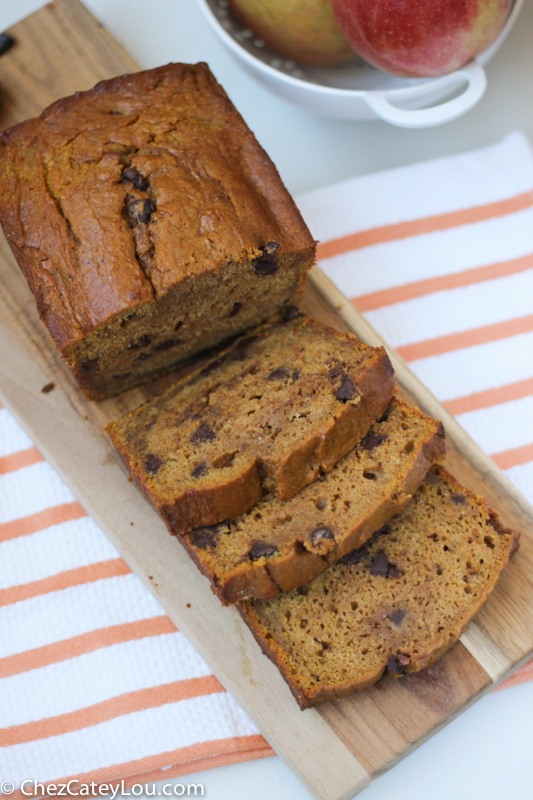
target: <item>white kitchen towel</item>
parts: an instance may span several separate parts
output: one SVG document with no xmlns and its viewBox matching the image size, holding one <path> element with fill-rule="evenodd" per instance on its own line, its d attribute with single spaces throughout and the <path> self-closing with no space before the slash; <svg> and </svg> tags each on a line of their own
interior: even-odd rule
<svg viewBox="0 0 533 800">
<path fill-rule="evenodd" d="M 17 784 L 32 777 L 43 783 L 71 778 L 108 784 L 123 779 L 129 785 L 271 754 L 271 749 L 136 577 L 5 409 L 0 409 L 0 778 Z M 531 501 L 533 497 L 533 157 L 526 139 L 516 132 L 494 147 L 355 179 L 306 194 L 297 200 L 319 246 L 319 264 L 448 408 Z M 526 667 L 507 683 L 533 678 L 533 669 Z"/>
</svg>

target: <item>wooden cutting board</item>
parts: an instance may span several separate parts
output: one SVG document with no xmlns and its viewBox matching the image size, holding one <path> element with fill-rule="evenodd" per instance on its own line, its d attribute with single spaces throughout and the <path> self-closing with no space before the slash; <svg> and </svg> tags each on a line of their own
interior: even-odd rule
<svg viewBox="0 0 533 800">
<path fill-rule="evenodd" d="M 235 609 L 221 607 L 205 580 L 147 502 L 131 484 L 103 430 L 108 421 L 139 405 L 151 393 L 146 389 L 136 389 L 118 398 L 97 404 L 88 402 L 77 391 L 36 312 L 35 303 L 2 236 L 0 243 L 0 397 L 53 466 L 176 624 L 209 664 L 217 677 L 259 727 L 264 736 L 315 797 L 330 800 L 352 797 L 533 655 L 533 509 L 392 351 L 388 348 L 404 396 L 445 423 L 449 445 L 448 468 L 471 489 L 485 496 L 500 513 L 505 524 L 523 531 L 522 546 L 483 610 L 453 649 L 433 669 L 397 680 L 386 677 L 375 686 L 335 703 L 301 713 L 276 668 L 264 657 Z M 55 99 L 92 86 L 96 81 L 137 69 L 136 64 L 77 0 L 56 0 L 12 28 L 17 45 L 0 60 L 1 129 L 36 114 Z M 369 344 L 382 344 L 377 334 L 316 266 L 311 273 L 303 305 L 314 316 L 342 330 L 351 330 Z M 54 381 L 55 389 L 47 394 L 40 393 L 43 386 Z M 168 377 L 149 388 L 159 390 L 169 383 Z"/>
</svg>

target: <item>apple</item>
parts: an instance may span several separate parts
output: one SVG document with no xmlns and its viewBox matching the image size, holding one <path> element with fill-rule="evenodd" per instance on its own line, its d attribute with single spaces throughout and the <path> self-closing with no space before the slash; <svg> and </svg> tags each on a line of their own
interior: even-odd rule
<svg viewBox="0 0 533 800">
<path fill-rule="evenodd" d="M 270 48 L 281 56 L 309 66 L 329 66 L 346 62 L 356 57 L 356 54 L 343 36 L 335 19 L 330 0 L 230 0 L 229 5 L 235 16 Z"/>
<path fill-rule="evenodd" d="M 459 68 L 487 47 L 498 34 L 507 16 L 512 0 L 331 0 L 337 20 L 347 39 L 363 58 L 378 68 L 395 75 L 411 77 L 427 77 L 447 73 Z"/>
</svg>

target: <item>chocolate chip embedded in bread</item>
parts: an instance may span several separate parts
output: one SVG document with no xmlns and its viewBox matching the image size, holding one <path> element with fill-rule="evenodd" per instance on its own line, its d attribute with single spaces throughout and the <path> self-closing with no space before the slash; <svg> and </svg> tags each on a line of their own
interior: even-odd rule
<svg viewBox="0 0 533 800">
<path fill-rule="evenodd" d="M 456 505 L 462 505 L 466 504 L 466 498 L 461 494 L 457 493 L 453 493 L 450 495 L 452 502 Z"/>
<path fill-rule="evenodd" d="M 336 540 L 333 531 L 327 526 L 323 525 L 318 527 L 312 531 L 309 537 L 310 542 L 314 547 L 320 542 L 324 540 Z"/>
<path fill-rule="evenodd" d="M 387 660 L 386 665 L 389 672 L 393 675 L 400 675 L 404 673 L 404 666 L 394 655 L 390 655 Z"/>
<path fill-rule="evenodd" d="M 128 345 L 128 349 L 134 351 L 148 346 L 151 342 L 151 337 L 148 335 L 143 335 L 137 339 L 132 341 Z"/>
<path fill-rule="evenodd" d="M 383 551 L 379 551 L 374 557 L 370 563 L 369 568 L 370 573 L 375 576 L 387 577 L 389 567 L 389 563 L 388 559 L 386 555 Z"/>
<path fill-rule="evenodd" d="M 362 442 L 363 449 L 370 451 L 374 449 L 384 442 L 388 440 L 389 436 L 385 433 L 381 434 L 377 434 L 372 431 L 369 431 L 364 438 Z"/>
<path fill-rule="evenodd" d="M 230 523 L 229 519 L 211 526 L 203 526 L 192 531 L 190 535 L 192 544 L 200 549 L 204 550 L 208 548 L 215 548 L 218 543 L 220 535 L 230 533 Z"/>
<path fill-rule="evenodd" d="M 99 360 L 100 359 L 96 358 L 86 360 L 81 363 L 81 368 L 83 372 L 90 372 L 96 369 Z"/>
<path fill-rule="evenodd" d="M 143 177 L 137 169 L 133 167 L 129 167 L 124 169 L 122 175 L 121 182 L 131 182 L 138 189 L 145 192 L 149 185 L 149 183 L 147 179 Z"/>
<path fill-rule="evenodd" d="M 342 364 L 338 363 L 331 368 L 330 368 L 326 374 L 327 378 L 333 382 L 343 374 L 344 368 Z"/>
<path fill-rule="evenodd" d="M 396 565 L 388 561 L 386 554 L 382 551 L 380 551 L 373 558 L 369 565 L 369 570 L 372 575 L 389 578 L 399 577 L 400 571 L 396 566 Z"/>
<path fill-rule="evenodd" d="M 345 376 L 339 389 L 335 392 L 335 396 L 338 401 L 345 403 L 356 395 L 357 391 L 355 386 L 352 380 L 347 376 Z"/>
<path fill-rule="evenodd" d="M 364 545 L 351 551 L 341 558 L 341 563 L 348 565 L 354 565 L 365 559 L 369 554 L 369 549 Z"/>
<path fill-rule="evenodd" d="M 276 380 L 284 380 L 290 377 L 291 373 L 289 369 L 285 367 L 281 366 L 272 371 L 267 377 L 267 380 L 271 381 Z"/>
<path fill-rule="evenodd" d="M 191 540 L 194 546 L 198 547 L 200 549 L 204 550 L 208 548 L 212 548 L 217 547 L 219 535 L 217 531 L 213 531 L 206 527 L 204 528 L 200 528 L 191 532 Z"/>
<path fill-rule="evenodd" d="M 279 269 L 279 264 L 275 256 L 275 253 L 281 245 L 273 241 L 266 244 L 262 249 L 262 255 L 255 259 L 251 264 L 257 275 L 266 276 L 274 273 Z"/>
<path fill-rule="evenodd" d="M 402 609 L 394 609 L 389 616 L 390 621 L 395 625 L 399 627 L 402 623 L 402 622 L 405 617 L 407 612 Z"/>
<path fill-rule="evenodd" d="M 130 223 L 134 226 L 140 223 L 147 223 L 150 221 L 151 215 L 156 209 L 156 208 L 152 201 L 148 199 L 138 199 L 134 197 L 128 196 L 126 202 L 126 212 Z"/>
<path fill-rule="evenodd" d="M 259 541 L 255 541 L 250 551 L 250 557 L 252 561 L 258 560 L 263 557 L 268 557 L 274 555 L 278 552 L 278 547 Z"/>
<path fill-rule="evenodd" d="M 157 473 L 163 463 L 162 459 L 154 454 L 148 454 L 144 460 L 144 465 L 147 472 L 152 475 Z"/>
<path fill-rule="evenodd" d="M 209 469 L 208 465 L 204 462 L 198 462 L 193 468 L 190 475 L 194 478 L 198 478 L 206 474 Z"/>
<path fill-rule="evenodd" d="M 232 307 L 228 315 L 229 317 L 233 317 L 234 316 L 239 312 L 242 307 L 242 303 L 238 302 L 235 302 Z"/>
<path fill-rule="evenodd" d="M 281 315 L 283 322 L 287 323 L 293 320 L 302 315 L 302 312 L 295 306 L 287 306 L 281 313 Z"/>
<path fill-rule="evenodd" d="M 213 440 L 216 438 L 216 434 L 208 424 L 204 422 L 202 422 L 197 429 L 190 438 L 190 442 L 194 444 L 198 444 Z"/>
</svg>

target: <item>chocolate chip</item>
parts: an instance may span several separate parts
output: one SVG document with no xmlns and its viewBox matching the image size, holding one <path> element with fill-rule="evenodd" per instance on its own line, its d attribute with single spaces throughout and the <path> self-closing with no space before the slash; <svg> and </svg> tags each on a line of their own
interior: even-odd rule
<svg viewBox="0 0 533 800">
<path fill-rule="evenodd" d="M 169 349 L 178 345 L 182 343 L 182 340 L 178 339 L 168 339 L 158 344 L 154 347 L 154 351 L 163 351 Z"/>
<path fill-rule="evenodd" d="M 462 505 L 466 504 L 466 498 L 462 495 L 458 493 L 453 493 L 452 492 L 451 497 L 452 502 L 456 505 Z"/>
<path fill-rule="evenodd" d="M 148 346 L 151 342 L 151 337 L 148 335 L 143 335 L 137 339 L 132 341 L 128 345 L 128 349 L 134 351 Z"/>
<path fill-rule="evenodd" d="M 337 400 L 344 403 L 351 399 L 355 396 L 357 390 L 354 384 L 351 379 L 347 376 L 345 376 L 339 389 L 335 392 L 335 396 Z"/>
<path fill-rule="evenodd" d="M 231 526 L 230 520 L 226 520 L 210 526 L 203 526 L 192 531 L 190 535 L 193 544 L 200 549 L 206 549 L 209 547 L 216 547 L 220 534 L 230 534 Z"/>
<path fill-rule="evenodd" d="M 253 545 L 250 552 L 250 557 L 252 561 L 258 560 L 263 557 L 271 556 L 278 553 L 278 549 L 275 545 L 271 545 L 258 541 L 256 541 Z"/>
<path fill-rule="evenodd" d="M 362 445 L 365 450 L 370 451 L 372 450 L 384 442 L 389 438 L 388 434 L 377 434 L 372 431 L 369 431 L 364 438 L 362 442 Z"/>
<path fill-rule="evenodd" d="M 387 573 L 387 578 L 396 578 L 400 576 L 401 572 L 396 565 L 392 564 L 389 564 L 389 567 Z"/>
<path fill-rule="evenodd" d="M 232 309 L 230 311 L 228 316 L 231 317 L 235 316 L 240 310 L 242 307 L 242 303 L 236 301 L 233 305 Z"/>
<path fill-rule="evenodd" d="M 97 358 L 89 359 L 81 363 L 81 370 L 85 372 L 90 372 L 97 368 L 98 362 L 98 356 Z"/>
<path fill-rule="evenodd" d="M 122 177 L 122 182 L 131 182 L 138 189 L 145 192 L 149 185 L 149 181 L 141 175 L 137 169 L 133 167 L 129 167 L 123 170 Z"/>
<path fill-rule="evenodd" d="M 15 41 L 12 36 L 6 33 L 0 33 L 0 56 L 8 52 L 11 48 L 14 45 Z"/>
<path fill-rule="evenodd" d="M 369 554 L 368 548 L 364 545 L 351 551 L 343 557 L 342 556 L 341 562 L 347 565 L 354 565 L 365 559 Z"/>
<path fill-rule="evenodd" d="M 391 412 L 391 408 L 390 405 L 382 416 L 378 421 L 380 423 L 386 422 L 388 419 Z"/>
<path fill-rule="evenodd" d="M 209 470 L 208 465 L 204 462 L 198 462 L 194 467 L 191 472 L 191 476 L 194 478 L 198 478 L 206 474 Z"/>
<path fill-rule="evenodd" d="M 41 393 L 47 394 L 52 391 L 55 387 L 55 382 L 51 382 L 47 384 L 41 389 Z"/>
<path fill-rule="evenodd" d="M 214 440 L 216 437 L 215 433 L 207 423 L 202 422 L 194 433 L 190 438 L 190 442 L 194 444 L 199 444 L 205 442 Z"/>
<path fill-rule="evenodd" d="M 387 660 L 386 665 L 389 672 L 394 675 L 400 675 L 404 673 L 404 667 L 402 663 L 394 656 L 390 655 Z"/>
<path fill-rule="evenodd" d="M 209 548 L 213 548 L 217 546 L 220 533 L 219 526 L 215 525 L 216 526 L 205 526 L 192 531 L 190 535 L 193 545 L 203 550 Z"/>
<path fill-rule="evenodd" d="M 338 363 L 327 371 L 326 375 L 330 381 L 334 381 L 343 374 L 344 369 L 342 364 Z"/>
<path fill-rule="evenodd" d="M 367 546 L 370 546 L 380 535 L 384 535 L 389 534 L 391 529 L 389 524 L 387 523 L 380 529 L 372 534 L 370 538 L 366 541 Z"/>
<path fill-rule="evenodd" d="M 400 571 L 393 563 L 389 562 L 386 555 L 382 550 L 376 554 L 370 563 L 369 568 L 370 573 L 374 576 L 378 576 L 382 577 L 391 578 L 399 577 Z"/>
<path fill-rule="evenodd" d="M 143 200 L 128 196 L 126 201 L 127 213 L 131 224 L 147 223 L 150 221 L 151 215 L 156 209 L 155 205 L 148 199 Z"/>
<path fill-rule="evenodd" d="M 316 545 L 322 540 L 334 540 L 335 538 L 333 531 L 329 527 L 325 526 L 320 526 L 313 530 L 310 535 L 309 538 L 312 545 Z"/>
<path fill-rule="evenodd" d="M 292 378 L 293 382 L 295 382 L 300 379 L 301 375 L 301 374 L 300 370 L 294 370 L 292 374 Z"/>
<path fill-rule="evenodd" d="M 281 312 L 282 320 L 287 323 L 301 316 L 302 316 L 302 312 L 295 306 L 288 306 Z"/>
<path fill-rule="evenodd" d="M 144 460 L 144 464 L 145 468 L 149 474 L 156 474 L 160 468 L 163 464 L 163 460 L 155 454 L 148 454 Z"/>
<path fill-rule="evenodd" d="M 389 614 L 389 618 L 394 625 L 400 626 L 407 612 L 401 609 L 396 609 Z"/>
<path fill-rule="evenodd" d="M 154 354 L 150 353 L 142 353 L 137 357 L 137 361 L 143 361 L 148 359 Z"/>
<path fill-rule="evenodd" d="M 257 258 L 252 262 L 252 266 L 257 274 L 263 276 L 269 275 L 274 273 L 279 269 L 279 264 L 275 256 L 275 253 L 278 249 L 280 245 L 275 242 L 268 242 L 262 249 L 262 255 Z"/>
<path fill-rule="evenodd" d="M 385 553 L 381 551 L 375 555 L 370 563 L 369 568 L 370 573 L 375 576 L 387 577 L 388 567 L 389 569 L 389 563 L 387 557 Z"/>
<path fill-rule="evenodd" d="M 268 375 L 267 380 L 271 381 L 274 380 L 284 380 L 290 377 L 291 374 L 289 369 L 285 367 L 281 366 L 274 370 Z"/>
</svg>

